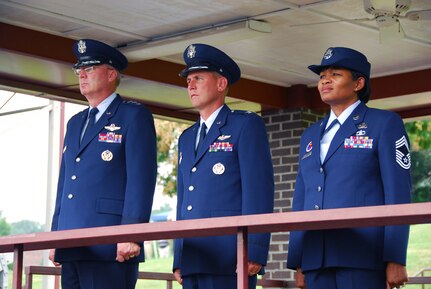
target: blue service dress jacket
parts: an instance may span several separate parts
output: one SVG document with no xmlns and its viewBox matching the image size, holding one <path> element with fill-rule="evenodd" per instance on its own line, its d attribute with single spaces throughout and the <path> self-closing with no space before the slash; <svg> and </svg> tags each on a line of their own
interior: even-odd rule
<svg viewBox="0 0 431 289">
<path fill-rule="evenodd" d="M 56 204 L 51 227 L 52 231 L 149 222 L 151 211 L 157 173 L 156 138 L 153 116 L 142 104 L 131 101 L 125 101 L 118 94 L 117 96 L 80 144 L 80 135 L 88 113 L 87 109 L 73 116 L 68 123 L 65 139 L 57 192 Z M 109 244 L 56 250 L 55 260 L 58 262 L 83 260 L 98 261 L 115 261 L 117 249 L 115 244 Z M 131 262 L 144 261 L 143 249 L 140 256 L 131 260 Z"/>
<path fill-rule="evenodd" d="M 401 118 L 392 112 L 369 108 L 361 102 L 338 130 L 331 143 L 326 157 L 322 164 L 320 160 L 320 140 L 329 116 L 313 125 L 303 133 L 300 146 L 299 171 L 297 177 L 293 203 L 293 211 L 300 211 L 409 203 L 411 199 L 410 166 L 410 158 L 408 138 Z M 385 227 L 370 227 L 347 229 L 304 231 L 294 231 L 290 233 L 287 267 L 293 269 L 301 268 L 305 271 L 331 267 L 340 267 L 374 269 L 384 269 L 387 262 L 394 262 L 405 265 L 409 230 L 409 226 L 387 226 Z"/>
<path fill-rule="evenodd" d="M 182 220 L 268 213 L 273 213 L 274 189 L 273 170 L 269 146 L 265 126 L 261 118 L 256 114 L 243 111 L 232 111 L 225 105 L 221 110 L 205 137 L 203 144 L 195 154 L 195 142 L 200 123 L 199 122 L 184 131 L 179 139 L 178 174 L 177 183 L 178 191 L 177 220 Z M 175 249 L 173 269 L 181 269 L 182 276 L 193 274 L 215 274 L 228 275 L 235 274 L 237 261 L 237 246 L 236 235 L 178 239 L 175 243 Z M 270 234 L 251 234 L 249 238 L 249 260 L 265 265 L 269 248 Z"/>
</svg>

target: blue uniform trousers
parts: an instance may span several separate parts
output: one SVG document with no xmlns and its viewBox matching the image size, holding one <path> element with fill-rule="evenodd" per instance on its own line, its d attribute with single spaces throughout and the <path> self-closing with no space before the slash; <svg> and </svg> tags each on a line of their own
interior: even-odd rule
<svg viewBox="0 0 431 289">
<path fill-rule="evenodd" d="M 237 289 L 237 275 L 217 275 L 197 274 L 192 275 L 183 277 L 183 289 Z M 255 289 L 257 281 L 257 276 L 255 275 L 248 278 L 248 289 Z"/>
<path fill-rule="evenodd" d="M 365 288 L 370 289 L 386 289 L 386 278 L 384 270 L 372 270 L 352 268 L 323 268 L 325 269 L 313 270 L 305 272 L 305 278 L 307 289 L 361 289 Z"/>
<path fill-rule="evenodd" d="M 77 262 L 62 262 L 62 274 L 61 281 L 62 289 L 134 289 L 135 287 L 138 275 L 138 262 L 130 263 L 102 262 L 75 261 Z"/>
</svg>

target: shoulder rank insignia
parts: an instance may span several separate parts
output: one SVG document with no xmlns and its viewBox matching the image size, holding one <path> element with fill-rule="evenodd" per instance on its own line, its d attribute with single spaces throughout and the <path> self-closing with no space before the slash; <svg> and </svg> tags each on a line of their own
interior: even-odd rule
<svg viewBox="0 0 431 289">
<path fill-rule="evenodd" d="M 404 169 L 408 170 L 411 166 L 411 156 L 408 142 L 405 136 L 402 136 L 400 139 L 395 142 L 396 151 L 395 154 L 396 158 L 396 162 Z"/>
</svg>

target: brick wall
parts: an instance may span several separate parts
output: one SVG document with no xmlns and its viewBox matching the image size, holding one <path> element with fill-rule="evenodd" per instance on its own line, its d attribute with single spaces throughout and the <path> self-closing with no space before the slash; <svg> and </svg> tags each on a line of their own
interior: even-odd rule
<svg viewBox="0 0 431 289">
<path fill-rule="evenodd" d="M 275 191 L 275 195 L 274 212 L 287 212 L 291 210 L 295 181 L 298 169 L 298 159 L 300 138 L 305 129 L 325 115 L 317 113 L 310 110 L 295 109 L 297 110 L 276 110 L 263 112 L 262 116 L 266 124 L 271 150 L 274 169 Z M 289 232 L 280 232 L 276 233 L 272 233 L 270 249 L 265 278 L 269 279 L 290 280 L 294 277 L 292 271 L 286 269 L 287 247 L 289 236 Z"/>
</svg>

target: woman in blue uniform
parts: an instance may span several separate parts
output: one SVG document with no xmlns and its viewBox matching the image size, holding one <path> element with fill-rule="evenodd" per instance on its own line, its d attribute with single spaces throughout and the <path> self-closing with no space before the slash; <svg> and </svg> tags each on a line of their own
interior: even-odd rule
<svg viewBox="0 0 431 289">
<path fill-rule="evenodd" d="M 329 115 L 306 130 L 302 135 L 300 147 L 299 170 L 294 194 L 293 211 L 300 211 L 409 203 L 411 190 L 409 141 L 401 118 L 395 113 L 366 107 L 366 104 L 370 96 L 370 64 L 362 53 L 352 49 L 341 47 L 327 48 L 320 65 L 312 65 L 308 68 L 319 75 L 318 89 L 322 100 L 330 106 L 331 110 Z M 409 226 L 387 226 L 331 230 L 303 231 L 291 232 L 289 244 L 287 267 L 297 271 L 297 284 L 299 288 L 318 289 L 385 289 L 402 285 L 408 280 L 405 266 L 409 230 Z"/>
</svg>

